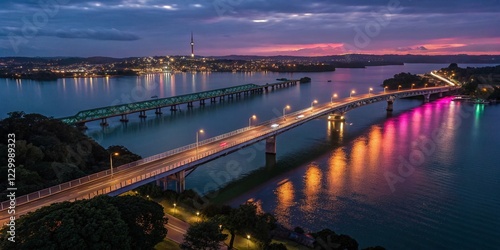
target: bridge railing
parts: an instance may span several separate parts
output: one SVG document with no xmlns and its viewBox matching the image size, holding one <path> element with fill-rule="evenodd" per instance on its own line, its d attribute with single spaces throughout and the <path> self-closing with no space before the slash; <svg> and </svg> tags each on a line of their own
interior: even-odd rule
<svg viewBox="0 0 500 250">
<path fill-rule="evenodd" d="M 26 195 L 20 196 L 16 198 L 16 204 L 20 205 L 27 202 L 45 197 L 77 186 L 86 182 L 106 177 L 112 175 L 109 169 L 67 182 L 31 193 Z M 155 161 L 192 149 L 196 147 L 196 142 L 188 145 L 174 149 L 133 162 L 116 167 L 116 173 L 132 167 Z M 199 141 L 198 146 L 205 145 L 212 142 L 224 139 L 249 130 L 254 127 L 246 127 L 214 137 L 205 140 Z M 311 107 L 286 114 L 286 118 L 295 117 L 306 112 L 311 111 Z M 279 123 L 284 118 L 281 116 L 261 123 L 255 126 L 260 126 L 268 124 Z M 236 145 L 245 141 L 239 140 L 236 142 L 232 142 L 227 146 L 216 149 L 220 151 L 224 150 L 224 148 Z M 10 201 L 9 200 L 1 202 L 0 206 L 0 210 L 6 209 L 9 205 Z M 430 89 L 426 91 L 431 93 L 439 92 L 439 89 Z M 270 129 L 265 132 L 258 133 L 257 137 L 261 136 L 273 130 Z M 344 103 L 334 107 L 336 109 L 349 105 Z M 363 101 L 374 97 L 376 96 L 359 99 L 355 101 Z M 173 168 L 181 166 L 181 163 L 176 163 Z M 394 92 L 392 93 L 387 93 L 386 95 L 401 93 L 402 92 Z M 421 89 L 416 89 L 413 91 L 421 91 Z M 206 152 L 201 155 L 205 155 L 210 154 Z M 193 160 L 190 160 L 186 163 L 189 163 Z"/>
</svg>

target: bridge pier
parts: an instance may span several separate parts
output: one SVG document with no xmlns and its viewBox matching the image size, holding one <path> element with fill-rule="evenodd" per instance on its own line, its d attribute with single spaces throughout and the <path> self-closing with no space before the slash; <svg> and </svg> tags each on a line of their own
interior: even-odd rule
<svg viewBox="0 0 500 250">
<path fill-rule="evenodd" d="M 160 115 L 162 114 L 161 109 L 160 107 L 159 107 L 155 109 L 155 114 Z"/>
<path fill-rule="evenodd" d="M 147 116 L 145 112 L 147 111 L 140 111 L 139 117 L 142 118 L 146 118 Z"/>
<path fill-rule="evenodd" d="M 188 102 L 187 107 L 189 108 L 193 108 L 193 103 L 192 102 Z"/>
<path fill-rule="evenodd" d="M 341 122 L 345 121 L 345 119 L 344 114 L 346 113 L 333 113 L 329 115 L 328 118 L 329 121 L 333 121 L 337 122 L 337 121 Z"/>
<path fill-rule="evenodd" d="M 120 121 L 123 122 L 128 122 L 129 120 L 127 116 L 127 114 L 122 114 L 121 117 Z"/>
<path fill-rule="evenodd" d="M 176 184 L 176 191 L 179 193 L 181 193 L 185 191 L 185 170 L 184 170 L 175 174 Z"/>
<path fill-rule="evenodd" d="M 200 100 L 199 106 L 200 105 L 201 106 L 205 106 L 205 100 L 204 99 Z"/>
<path fill-rule="evenodd" d="M 266 138 L 266 167 L 274 167 L 276 164 L 276 136 L 274 136 Z"/>
<path fill-rule="evenodd" d="M 219 102 L 225 101 L 224 100 L 224 96 L 220 96 L 219 98 Z"/>
<path fill-rule="evenodd" d="M 163 178 L 156 180 L 156 185 L 161 188 L 162 188 L 163 191 L 166 191 L 168 187 L 168 179 L 167 177 L 163 177 Z"/>
<path fill-rule="evenodd" d="M 177 105 L 173 105 L 170 107 L 170 111 L 177 111 Z"/>
<path fill-rule="evenodd" d="M 100 125 L 104 127 L 110 125 L 107 123 L 107 119 L 106 118 L 102 118 L 101 121 Z"/>
<path fill-rule="evenodd" d="M 228 99 L 233 99 L 233 94 L 229 94 L 228 97 Z"/>
<path fill-rule="evenodd" d="M 215 97 L 211 97 L 211 103 L 216 103 L 216 101 Z"/>
<path fill-rule="evenodd" d="M 393 110 L 393 105 L 395 98 L 394 96 L 390 96 L 387 100 L 387 106 L 386 111 L 388 112 L 392 112 Z"/>
<path fill-rule="evenodd" d="M 424 94 L 424 102 L 426 102 L 426 103 L 430 101 L 430 93 L 428 94 Z"/>
</svg>

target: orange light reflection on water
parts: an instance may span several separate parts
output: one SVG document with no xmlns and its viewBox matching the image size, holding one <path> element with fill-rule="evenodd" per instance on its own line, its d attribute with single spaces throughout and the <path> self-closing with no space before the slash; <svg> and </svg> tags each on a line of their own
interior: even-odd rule
<svg viewBox="0 0 500 250">
<path fill-rule="evenodd" d="M 294 204 L 294 200 L 295 194 L 294 187 L 291 181 L 284 180 L 282 184 L 278 186 L 275 192 L 277 199 L 277 206 L 274 212 L 277 220 L 285 226 L 290 228 L 292 227 L 290 219 L 291 216 L 290 209 Z"/>
</svg>

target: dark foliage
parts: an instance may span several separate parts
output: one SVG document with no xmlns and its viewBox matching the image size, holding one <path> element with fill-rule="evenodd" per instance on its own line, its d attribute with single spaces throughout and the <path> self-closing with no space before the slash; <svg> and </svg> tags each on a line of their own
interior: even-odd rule
<svg viewBox="0 0 500 250">
<path fill-rule="evenodd" d="M 0 249 L 151 249 L 166 236 L 166 231 L 163 218 L 164 214 L 161 206 L 154 202 L 131 196 L 117 197 L 99 196 L 92 199 L 59 203 L 44 207 L 19 218 L 16 222 L 16 243 L 7 240 L 6 227 L 2 232 L 2 237 L 0 241 Z"/>
</svg>

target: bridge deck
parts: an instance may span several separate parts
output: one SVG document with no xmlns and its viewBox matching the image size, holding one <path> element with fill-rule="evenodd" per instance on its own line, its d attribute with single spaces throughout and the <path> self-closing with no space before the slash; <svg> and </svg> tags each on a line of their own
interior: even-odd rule
<svg viewBox="0 0 500 250">
<path fill-rule="evenodd" d="M 212 90 L 164 98 L 155 99 L 144 101 L 118 105 L 103 107 L 80 111 L 76 115 L 62 118 L 59 119 L 68 124 L 84 123 L 90 121 L 99 120 L 105 118 L 123 115 L 160 108 L 209 99 L 252 91 L 259 91 L 268 86 L 272 86 L 281 85 L 293 82 L 297 82 L 299 80 L 290 80 L 288 81 L 275 83 L 264 85 L 248 84 L 231 87 Z"/>
<path fill-rule="evenodd" d="M 21 215 L 38 208 L 56 202 L 87 198 L 102 194 L 116 195 L 183 170 L 191 169 L 197 166 L 267 138 L 284 132 L 316 118 L 336 112 L 343 112 L 372 103 L 386 100 L 392 96 L 399 98 L 443 92 L 454 90 L 449 87 L 429 87 L 431 88 L 396 91 L 390 91 L 386 93 L 358 95 L 351 98 L 345 98 L 332 103 L 319 104 L 312 108 L 308 108 L 287 114 L 285 119 L 279 117 L 252 127 L 243 128 L 215 137 L 200 141 L 198 145 L 192 144 L 156 155 L 118 167 L 112 177 L 109 170 L 104 171 L 23 196 L 16 198 L 16 215 Z M 0 206 L 0 221 L 6 221 L 9 217 L 7 211 L 10 201 L 3 201 Z M 271 124 L 279 124 L 279 128 L 271 128 Z"/>
</svg>

